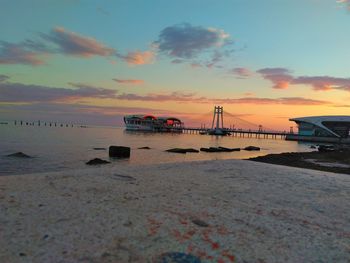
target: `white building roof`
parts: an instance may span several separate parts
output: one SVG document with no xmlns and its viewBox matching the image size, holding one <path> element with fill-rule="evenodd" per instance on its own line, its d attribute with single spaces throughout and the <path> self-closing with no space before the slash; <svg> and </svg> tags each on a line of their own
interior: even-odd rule
<svg viewBox="0 0 350 263">
<path fill-rule="evenodd" d="M 293 118 L 289 119 L 290 121 L 301 122 L 309 123 L 319 127 L 325 130 L 326 130 L 337 137 L 341 137 L 340 136 L 328 128 L 323 125 L 323 122 L 345 122 L 350 123 L 350 116 L 342 115 L 335 115 L 333 116 L 311 116 L 307 117 Z"/>
</svg>

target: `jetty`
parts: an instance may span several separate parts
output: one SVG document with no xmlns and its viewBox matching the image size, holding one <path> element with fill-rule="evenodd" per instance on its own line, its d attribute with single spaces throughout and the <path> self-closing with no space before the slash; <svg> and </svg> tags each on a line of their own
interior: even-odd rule
<svg viewBox="0 0 350 263">
<path fill-rule="evenodd" d="M 55 121 L 44 121 L 40 120 L 36 121 L 28 121 L 18 120 L 14 120 L 12 124 L 15 126 L 36 126 L 41 127 L 39 126 L 45 127 L 43 126 L 52 127 L 62 127 L 71 128 L 76 127 L 81 128 L 85 128 L 88 126 L 76 124 L 71 123 L 67 123 Z M 10 122 L 5 122 L 7 123 L 0 123 L 1 124 L 10 124 Z"/>
<path fill-rule="evenodd" d="M 187 126 L 177 128 L 177 130 L 183 132 L 181 133 L 196 134 L 206 135 L 223 136 L 244 137 L 248 138 L 275 139 L 279 138 L 286 139 L 287 135 L 294 134 L 292 126 L 289 132 L 283 131 L 273 131 L 263 130 L 262 125 L 257 125 L 259 129 L 243 129 L 229 128 L 225 128 L 224 123 L 224 110 L 222 106 L 215 106 L 213 116 L 211 128 L 205 128 L 204 124 L 200 128 L 196 127 L 185 127 Z"/>
<path fill-rule="evenodd" d="M 294 134 L 289 132 L 283 131 L 284 132 L 273 131 L 253 130 L 247 129 L 249 130 L 239 129 L 230 129 L 228 128 L 224 130 L 227 132 L 226 136 L 253 138 L 269 139 L 270 138 L 275 139 L 279 138 L 284 139 L 290 134 Z M 181 129 L 182 133 L 193 134 L 200 134 L 217 135 L 215 134 L 209 134 L 210 130 L 210 129 L 191 127 L 185 127 Z M 217 136 L 221 136 L 218 133 Z"/>
</svg>

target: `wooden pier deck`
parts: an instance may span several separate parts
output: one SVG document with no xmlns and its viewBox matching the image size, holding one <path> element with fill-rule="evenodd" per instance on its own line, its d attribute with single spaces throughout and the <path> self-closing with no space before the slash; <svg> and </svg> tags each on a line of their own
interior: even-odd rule
<svg viewBox="0 0 350 263">
<path fill-rule="evenodd" d="M 253 130 L 233 129 L 226 129 L 224 130 L 230 133 L 229 137 L 230 136 L 236 137 L 257 138 L 262 138 L 266 139 L 270 138 L 274 139 L 278 138 L 285 139 L 287 135 L 292 133 L 282 131 L 284 132 L 273 131 Z M 181 133 L 194 134 L 207 133 L 210 129 L 205 128 L 187 127 L 182 127 L 184 128 L 177 128 L 183 132 Z"/>
</svg>

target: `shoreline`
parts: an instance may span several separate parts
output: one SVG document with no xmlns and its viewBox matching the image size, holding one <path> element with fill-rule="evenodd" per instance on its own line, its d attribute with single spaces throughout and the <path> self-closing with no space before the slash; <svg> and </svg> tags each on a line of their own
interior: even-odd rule
<svg viewBox="0 0 350 263">
<path fill-rule="evenodd" d="M 239 160 L 217 160 L 140 166 L 136 167 L 100 167 L 60 172 L 5 176 L 0 177 L 0 233 L 0 262 L 161 262 L 168 253 L 186 253 L 203 262 L 259 262 L 345 262 L 349 261 L 350 227 L 350 179 L 348 175 L 331 173 Z"/>
</svg>

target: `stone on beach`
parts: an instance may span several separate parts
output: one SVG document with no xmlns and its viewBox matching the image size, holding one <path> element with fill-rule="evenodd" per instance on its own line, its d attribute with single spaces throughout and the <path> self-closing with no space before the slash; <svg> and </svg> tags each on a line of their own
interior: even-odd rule
<svg viewBox="0 0 350 263">
<path fill-rule="evenodd" d="M 240 150 L 240 148 L 231 148 L 221 147 L 217 147 L 220 149 L 225 152 L 241 151 Z"/>
<path fill-rule="evenodd" d="M 106 150 L 106 148 L 102 147 L 94 147 L 93 150 Z"/>
<path fill-rule="evenodd" d="M 199 149 L 201 150 L 199 151 L 208 152 L 218 152 L 221 151 L 217 148 L 211 147 L 209 148 L 203 147 Z"/>
<path fill-rule="evenodd" d="M 185 148 L 186 152 L 194 153 L 198 153 L 199 151 L 199 150 L 191 148 Z"/>
<path fill-rule="evenodd" d="M 111 162 L 98 158 L 95 158 L 85 163 L 88 165 L 94 165 L 107 164 Z"/>
<path fill-rule="evenodd" d="M 185 154 L 186 152 L 186 150 L 185 149 L 177 148 L 174 148 L 166 150 L 166 152 L 176 153 L 180 153 Z"/>
<path fill-rule="evenodd" d="M 32 157 L 28 155 L 23 153 L 24 152 L 18 152 L 11 154 L 5 156 L 9 157 L 24 158 L 32 158 Z"/>
<path fill-rule="evenodd" d="M 220 147 L 212 147 L 206 148 L 204 147 L 200 148 L 200 151 L 207 152 L 227 152 L 240 151 L 240 148 L 230 148 L 222 147 L 218 146 Z"/>
<path fill-rule="evenodd" d="M 110 146 L 109 149 L 109 155 L 110 157 L 121 158 L 129 158 L 130 156 L 130 147 L 120 146 Z"/>
<path fill-rule="evenodd" d="M 136 179 L 134 177 L 126 175 L 114 174 L 113 173 L 113 177 L 116 179 L 124 181 L 135 181 Z"/>
<path fill-rule="evenodd" d="M 249 147 L 245 147 L 244 150 L 249 151 L 260 151 L 260 147 L 252 146 L 247 146 Z"/>
<path fill-rule="evenodd" d="M 241 151 L 241 149 L 239 148 L 231 148 L 232 151 Z"/>
<path fill-rule="evenodd" d="M 194 218 L 190 221 L 196 225 L 202 227 L 208 227 L 209 225 L 209 224 L 202 220 L 197 218 Z"/>
<path fill-rule="evenodd" d="M 201 263 L 202 261 L 197 257 L 193 255 L 180 252 L 168 252 L 160 255 L 154 262 L 155 263 Z"/>
<path fill-rule="evenodd" d="M 317 149 L 317 146 L 313 145 L 311 145 L 310 148 L 313 149 Z"/>
<path fill-rule="evenodd" d="M 334 146 L 335 145 L 319 145 L 318 147 L 318 151 L 321 152 L 332 152 L 336 150 Z"/>
<path fill-rule="evenodd" d="M 152 149 L 150 147 L 146 146 L 144 147 L 140 147 L 137 149 L 145 149 L 147 150 Z"/>
<path fill-rule="evenodd" d="M 195 149 L 191 148 L 174 148 L 166 150 L 167 152 L 176 153 L 182 153 L 184 154 L 188 152 L 194 153 L 198 153 L 199 151 Z"/>
</svg>

